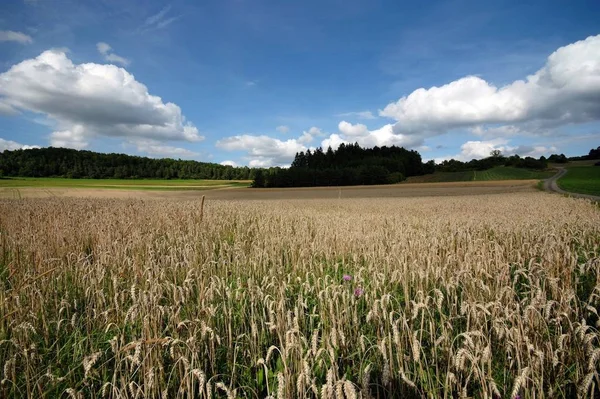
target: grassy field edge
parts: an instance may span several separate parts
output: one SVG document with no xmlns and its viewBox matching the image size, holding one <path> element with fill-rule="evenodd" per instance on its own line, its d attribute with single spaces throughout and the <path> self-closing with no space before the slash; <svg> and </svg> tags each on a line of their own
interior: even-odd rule
<svg viewBox="0 0 600 399">
<path fill-rule="evenodd" d="M 596 166 L 567 166 L 567 173 L 557 181 L 558 186 L 563 190 L 570 192 L 600 196 L 600 167 Z"/>
</svg>

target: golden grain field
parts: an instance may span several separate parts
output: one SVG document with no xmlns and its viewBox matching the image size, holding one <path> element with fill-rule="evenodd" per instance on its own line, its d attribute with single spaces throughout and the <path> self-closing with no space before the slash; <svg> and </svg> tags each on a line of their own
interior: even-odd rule
<svg viewBox="0 0 600 399">
<path fill-rule="evenodd" d="M 446 197 L 247 201 L 193 201 L 51 198 L 0 200 L 0 397 L 143 398 L 211 397 L 338 398 L 430 397 L 527 398 L 592 397 L 600 392 L 600 340 L 598 318 L 600 291 L 600 209 L 590 202 L 532 191 L 525 193 Z"/>
</svg>

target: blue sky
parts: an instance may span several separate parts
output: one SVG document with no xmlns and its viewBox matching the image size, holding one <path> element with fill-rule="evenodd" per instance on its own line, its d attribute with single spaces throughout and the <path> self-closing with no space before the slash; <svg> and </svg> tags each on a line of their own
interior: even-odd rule
<svg viewBox="0 0 600 399">
<path fill-rule="evenodd" d="M 556 152 L 579 156 L 600 144 L 600 3 L 596 1 L 442 1 L 422 2 L 339 0 L 304 1 L 134 1 L 7 0 L 0 5 L 0 150 L 47 145 L 255 166 L 287 165 L 298 150 L 355 141 L 365 146 L 396 144 L 419 150 L 424 159 L 481 158 L 494 149 L 536 157 Z"/>
</svg>

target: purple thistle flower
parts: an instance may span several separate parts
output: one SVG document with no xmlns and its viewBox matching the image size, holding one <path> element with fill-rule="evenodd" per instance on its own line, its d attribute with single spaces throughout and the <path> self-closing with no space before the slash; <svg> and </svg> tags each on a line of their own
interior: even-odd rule
<svg viewBox="0 0 600 399">
<path fill-rule="evenodd" d="M 346 281 L 350 281 L 352 280 L 352 276 L 350 275 L 345 274 L 344 276 L 343 274 L 343 280 Z"/>
<path fill-rule="evenodd" d="M 364 294 L 364 290 L 361 288 L 359 287 L 355 289 L 354 292 L 355 297 L 359 297 L 363 295 Z"/>
</svg>

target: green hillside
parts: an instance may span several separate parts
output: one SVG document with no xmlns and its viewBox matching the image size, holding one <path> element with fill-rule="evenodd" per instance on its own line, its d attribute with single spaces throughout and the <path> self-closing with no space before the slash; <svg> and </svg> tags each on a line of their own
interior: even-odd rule
<svg viewBox="0 0 600 399">
<path fill-rule="evenodd" d="M 479 181 L 498 180 L 536 180 L 545 179 L 552 176 L 557 172 L 554 170 L 545 170 L 541 171 L 539 170 L 500 166 L 482 171 L 476 171 L 473 180 Z"/>
<path fill-rule="evenodd" d="M 577 193 L 596 195 L 600 195 L 600 166 L 572 166 L 567 168 L 567 173 L 557 181 L 560 188 L 566 191 Z"/>
<path fill-rule="evenodd" d="M 511 167 L 500 166 L 481 171 L 440 172 L 410 178 L 405 181 L 409 183 L 444 182 L 471 181 L 509 180 L 539 180 L 548 178 L 555 174 L 556 170 L 539 170 Z"/>
</svg>

